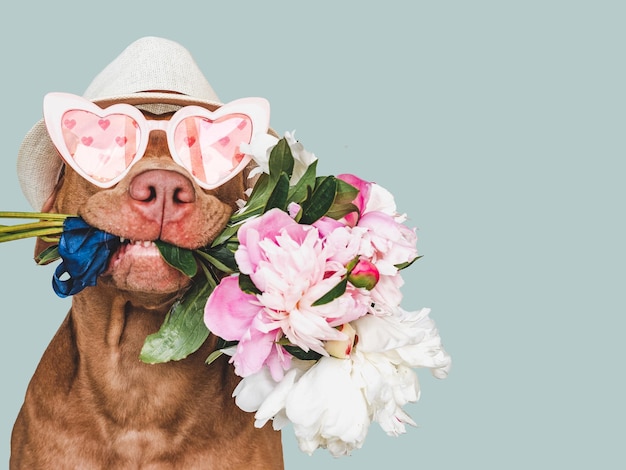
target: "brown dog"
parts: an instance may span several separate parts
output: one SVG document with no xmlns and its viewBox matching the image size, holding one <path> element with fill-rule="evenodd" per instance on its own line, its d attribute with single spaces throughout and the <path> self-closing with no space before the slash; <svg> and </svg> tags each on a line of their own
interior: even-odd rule
<svg viewBox="0 0 626 470">
<path fill-rule="evenodd" d="M 159 239 L 178 246 L 192 249 L 207 245 L 222 230 L 235 207 L 235 201 L 244 197 L 247 179 L 244 171 L 215 190 L 203 190 L 170 156 L 164 131 L 152 131 L 145 155 L 118 184 L 108 189 L 97 188 L 67 166 L 56 190 L 42 210 L 82 216 L 91 225 L 128 240 L 111 258 L 107 271 L 99 278 L 97 286 L 87 288 L 73 297 L 71 310 L 44 354 L 29 386 L 12 434 L 11 469 L 272 469 L 283 469 L 281 435 L 270 427 L 255 429 L 253 414 L 240 411 L 231 395 L 238 380 L 225 356 L 208 366 L 204 362 L 216 344 L 212 335 L 200 350 L 181 361 L 152 365 L 142 363 L 138 358 L 146 336 L 157 331 L 173 303 L 189 285 L 191 280 L 164 262 L 155 245 L 143 242 Z"/>
<path fill-rule="evenodd" d="M 240 411 L 231 397 L 237 381 L 225 357 L 208 366 L 203 363 L 215 343 L 210 339 L 200 351 L 180 362 L 152 365 L 139 362 L 138 356 L 146 336 L 158 330 L 171 305 L 190 280 L 165 263 L 155 247 L 131 243 L 122 246 L 95 287 L 88 288 L 74 297 L 71 310 L 44 355 L 30 384 L 13 432 L 11 468 L 81 468 L 98 469 L 127 468 L 234 469 L 242 467 L 276 469 L 283 468 L 280 434 L 269 427 L 260 430 L 253 428 L 253 415 Z M 163 132 L 153 132 L 145 155 L 119 184 L 108 190 L 98 189 L 68 168 L 47 210 L 80 215 L 91 225 L 132 241 L 161 240 L 186 248 L 197 248 L 208 244 L 225 225 L 237 199 L 243 197 L 245 175 L 241 174 L 213 192 L 203 190 L 170 158 Z"/>
</svg>

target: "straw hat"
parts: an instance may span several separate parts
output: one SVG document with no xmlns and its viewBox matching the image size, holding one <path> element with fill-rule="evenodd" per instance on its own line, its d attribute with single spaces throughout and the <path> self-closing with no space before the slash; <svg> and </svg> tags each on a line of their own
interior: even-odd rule
<svg viewBox="0 0 626 470">
<path fill-rule="evenodd" d="M 222 104 L 189 52 L 178 43 L 165 39 L 154 37 L 144 37 L 131 44 L 99 74 L 95 78 L 82 96 L 104 107 L 116 102 L 125 102 L 158 114 L 175 110 L 182 106 L 194 104 L 213 110 Z M 24 195 L 35 210 L 40 210 L 51 194 L 59 178 L 63 163 L 49 137 L 42 118 L 28 133 L 23 141 L 18 154 L 17 166 L 18 178 Z"/>
</svg>

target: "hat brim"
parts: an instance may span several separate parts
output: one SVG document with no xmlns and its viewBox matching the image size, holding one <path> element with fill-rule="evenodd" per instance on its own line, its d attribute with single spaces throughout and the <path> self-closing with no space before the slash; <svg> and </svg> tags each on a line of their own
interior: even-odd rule
<svg viewBox="0 0 626 470">
<path fill-rule="evenodd" d="M 181 106 L 198 105 L 206 108 L 212 111 L 223 105 L 223 103 L 216 101 L 195 98 L 187 95 L 171 92 L 161 92 L 156 91 L 152 92 L 142 92 L 123 95 L 119 95 L 95 99 L 91 100 L 103 108 L 116 103 L 125 103 L 133 105 L 156 104 L 165 104 Z"/>
</svg>

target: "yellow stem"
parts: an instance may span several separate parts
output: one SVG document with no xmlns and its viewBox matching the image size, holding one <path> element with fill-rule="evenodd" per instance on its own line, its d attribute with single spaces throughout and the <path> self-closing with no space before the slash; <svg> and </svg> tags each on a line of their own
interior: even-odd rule
<svg viewBox="0 0 626 470">
<path fill-rule="evenodd" d="M 0 218 L 31 218 L 49 220 L 63 220 L 69 217 L 74 217 L 74 216 L 67 214 L 46 213 L 36 212 L 24 212 L 0 211 Z"/>
<path fill-rule="evenodd" d="M 63 221 L 57 220 L 53 220 L 49 221 L 45 221 L 22 224 L 15 225 L 11 226 L 0 226 L 0 234 L 7 233 L 18 232 L 22 232 L 46 228 L 56 227 L 62 230 L 63 225 Z"/>
<path fill-rule="evenodd" d="M 43 229 L 26 231 L 22 232 L 5 234 L 0 234 L 0 243 L 5 242 L 21 239 L 33 237 L 39 237 L 51 235 L 57 235 L 61 233 L 60 228 L 45 228 Z"/>
</svg>

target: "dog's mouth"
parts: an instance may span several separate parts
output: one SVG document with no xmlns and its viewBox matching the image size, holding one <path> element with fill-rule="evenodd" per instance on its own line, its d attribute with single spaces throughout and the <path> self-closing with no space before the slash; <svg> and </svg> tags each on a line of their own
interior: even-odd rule
<svg viewBox="0 0 626 470">
<path fill-rule="evenodd" d="M 128 253 L 130 253 L 134 256 L 161 256 L 155 241 L 141 240 L 130 240 L 120 237 L 120 248 L 115 252 L 114 257 L 124 256 Z"/>
<path fill-rule="evenodd" d="M 167 263 L 163 258 L 155 242 L 147 240 L 130 240 L 120 237 L 120 246 L 111 256 L 106 270 L 102 276 L 111 280 L 116 287 L 128 291 L 148 293 L 168 293 L 178 291 L 187 286 L 191 279 Z"/>
</svg>

